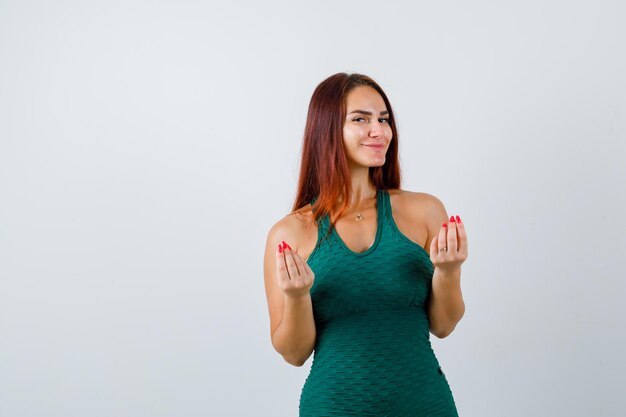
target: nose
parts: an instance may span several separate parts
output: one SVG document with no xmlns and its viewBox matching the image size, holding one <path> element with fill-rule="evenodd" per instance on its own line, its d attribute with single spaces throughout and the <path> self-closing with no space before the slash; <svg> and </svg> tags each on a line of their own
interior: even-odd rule
<svg viewBox="0 0 626 417">
<path fill-rule="evenodd" d="M 373 137 L 378 137 L 382 135 L 383 133 L 383 128 L 381 123 L 377 121 L 374 121 L 372 125 L 370 131 L 370 136 Z"/>
</svg>

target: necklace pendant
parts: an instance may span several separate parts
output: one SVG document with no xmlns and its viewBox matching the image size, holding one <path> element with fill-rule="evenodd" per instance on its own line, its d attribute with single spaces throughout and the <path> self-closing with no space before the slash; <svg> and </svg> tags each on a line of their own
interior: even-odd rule
<svg viewBox="0 0 626 417">
<path fill-rule="evenodd" d="M 364 216 L 363 215 L 359 213 L 358 215 L 357 213 L 356 220 L 363 220 L 364 218 Z"/>
</svg>

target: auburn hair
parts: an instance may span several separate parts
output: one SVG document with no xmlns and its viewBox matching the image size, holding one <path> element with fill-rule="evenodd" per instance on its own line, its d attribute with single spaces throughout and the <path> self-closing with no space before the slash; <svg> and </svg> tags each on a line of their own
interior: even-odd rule
<svg viewBox="0 0 626 417">
<path fill-rule="evenodd" d="M 376 90 L 382 97 L 389 112 L 388 117 L 393 136 L 386 154 L 386 160 L 383 166 L 369 168 L 369 178 L 378 190 L 400 188 L 401 179 L 398 152 L 398 134 L 392 107 L 387 96 L 381 87 L 370 77 L 362 74 L 337 73 L 327 78 L 316 87 L 310 100 L 304 133 L 299 177 L 296 196 L 292 211 L 298 211 L 316 198 L 312 208 L 313 214 L 309 219 L 318 225 L 321 217 L 329 213 L 330 225 L 326 237 L 330 234 L 336 220 L 346 211 L 351 200 L 352 189 L 347 159 L 343 143 L 343 127 L 347 109 L 347 96 L 350 91 L 359 86 L 369 86 Z M 333 211 L 337 200 L 343 193 L 344 197 L 342 205 L 335 214 Z"/>
</svg>

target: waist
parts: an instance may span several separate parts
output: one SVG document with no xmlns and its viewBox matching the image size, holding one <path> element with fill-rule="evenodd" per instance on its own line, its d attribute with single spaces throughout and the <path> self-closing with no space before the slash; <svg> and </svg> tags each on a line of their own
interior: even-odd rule
<svg viewBox="0 0 626 417">
<path fill-rule="evenodd" d="M 374 364 L 391 359 L 399 361 L 415 362 L 421 359 L 431 359 L 434 355 L 430 341 L 429 324 L 428 317 L 423 308 L 416 306 L 407 306 L 402 308 L 393 310 L 367 310 L 336 318 L 318 326 L 312 366 L 318 366 L 326 361 L 353 363 L 357 364 L 366 362 Z"/>
<path fill-rule="evenodd" d="M 382 410 L 397 410 L 405 404 L 419 405 L 427 403 L 434 389 L 441 389 L 441 377 L 438 372 L 439 364 L 430 342 L 427 316 L 421 307 L 412 306 L 398 311 L 368 311 L 361 314 L 335 318 L 322 327 L 318 333 L 312 364 L 301 394 L 301 405 L 304 410 L 319 410 L 323 406 L 336 407 L 343 404 L 350 410 L 360 412 L 358 415 L 399 415 Z M 360 411 L 373 410 L 370 414 Z M 351 415 L 346 412 L 338 415 Z"/>
</svg>

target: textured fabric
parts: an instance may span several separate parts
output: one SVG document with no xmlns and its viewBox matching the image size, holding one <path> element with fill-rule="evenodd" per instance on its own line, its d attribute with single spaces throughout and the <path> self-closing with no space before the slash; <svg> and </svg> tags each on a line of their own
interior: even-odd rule
<svg viewBox="0 0 626 417">
<path fill-rule="evenodd" d="M 393 220 L 388 192 L 380 189 L 377 193 L 377 231 L 374 244 L 365 252 L 359 253 L 351 251 L 341 239 L 334 228 L 329 238 L 321 241 L 330 224 L 328 216 L 322 218 L 318 227 L 318 242 L 307 262 L 315 274 L 311 295 L 317 334 L 312 365 L 301 392 L 299 406 L 299 417 L 362 416 L 418 417 L 423 416 L 458 416 L 450 387 L 431 346 L 426 305 L 430 291 L 434 269 L 427 252 L 400 232 Z"/>
</svg>

